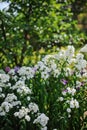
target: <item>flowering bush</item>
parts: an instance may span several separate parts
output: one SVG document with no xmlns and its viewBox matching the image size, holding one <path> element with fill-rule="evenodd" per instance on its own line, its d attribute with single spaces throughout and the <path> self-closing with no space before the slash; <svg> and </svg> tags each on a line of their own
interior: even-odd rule
<svg viewBox="0 0 87 130">
<path fill-rule="evenodd" d="M 69 46 L 65 49 L 58 50 L 58 52 L 54 54 L 48 55 L 46 56 L 33 67 L 26 67 L 24 66 L 20 68 L 16 66 L 13 70 L 8 67 L 6 68 L 4 72 L 0 74 L 0 130 L 7 130 L 7 128 L 11 130 L 17 130 L 15 129 L 24 130 L 29 130 L 27 129 L 36 130 L 70 130 L 81 130 L 86 128 L 86 122 L 87 118 L 84 114 L 87 110 L 86 105 L 87 107 L 87 82 L 86 84 L 87 78 L 87 62 L 84 58 L 83 54 L 75 52 L 75 48 L 73 46 Z"/>
</svg>

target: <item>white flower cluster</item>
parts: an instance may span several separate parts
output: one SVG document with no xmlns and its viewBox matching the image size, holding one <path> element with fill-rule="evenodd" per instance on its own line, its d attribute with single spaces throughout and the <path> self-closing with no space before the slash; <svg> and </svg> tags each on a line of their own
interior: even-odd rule
<svg viewBox="0 0 87 130">
<path fill-rule="evenodd" d="M 24 67 L 20 68 L 16 73 L 13 68 L 7 73 L 9 74 L 0 74 L 0 98 L 2 98 L 1 102 L 0 103 L 0 116 L 6 116 L 7 113 L 10 113 L 10 110 L 14 111 L 13 112 L 14 117 L 16 117 L 20 119 L 26 119 L 24 120 L 29 121 L 31 120 L 31 116 L 32 114 L 34 119 L 37 118 L 38 118 L 39 108 L 37 104 L 33 102 L 31 102 L 31 97 L 32 89 L 31 84 L 27 84 L 27 81 L 35 76 L 36 68 L 27 67 Z M 47 130 L 47 128 L 44 124 L 44 127 L 42 127 L 41 122 L 38 122 L 40 125 L 42 130 Z M 44 121 L 48 119 L 46 118 L 45 114 L 41 114 L 45 116 L 41 116 L 41 121 L 43 120 Z M 10 82 L 11 81 L 13 82 Z M 28 87 L 29 86 L 31 87 Z M 46 123 L 47 125 L 47 122 Z"/>
<path fill-rule="evenodd" d="M 9 110 L 15 106 L 21 105 L 21 102 L 19 101 L 17 101 L 17 97 L 18 96 L 14 95 L 14 93 L 11 93 L 7 94 L 7 96 L 1 104 L 0 109 L 0 115 L 3 116 L 8 112 L 11 111 Z"/>
<path fill-rule="evenodd" d="M 8 88 L 12 85 L 9 83 L 10 76 L 9 75 L 4 73 L 0 73 L 0 98 L 5 98 L 5 93 L 2 91 L 6 88 Z"/>
<path fill-rule="evenodd" d="M 8 74 L 0 74 L 0 82 L 3 83 L 9 82 L 10 77 L 9 76 Z"/>
<path fill-rule="evenodd" d="M 27 77 L 25 78 L 30 79 L 34 77 L 35 73 L 35 71 L 33 67 L 26 67 L 25 66 L 21 67 L 18 71 L 18 74 L 23 77 Z"/>
<path fill-rule="evenodd" d="M 65 101 L 69 104 L 69 107 L 65 110 L 69 113 L 68 114 L 69 119 L 71 117 L 70 113 L 72 112 L 72 109 L 77 108 L 75 109 L 79 108 L 79 102 L 75 99 L 71 98 L 73 99 Z"/>
<path fill-rule="evenodd" d="M 39 111 L 38 105 L 37 107 L 37 104 L 31 102 L 28 106 L 28 108 L 25 108 L 23 105 L 20 110 L 19 108 L 19 112 L 15 112 L 14 115 L 20 119 L 26 117 L 24 118 L 28 121 L 30 121 L 30 116 L 27 114 L 31 113 L 29 112 L 36 113 Z"/>
<path fill-rule="evenodd" d="M 23 105 L 20 110 L 19 108 L 19 112 L 16 112 L 15 111 L 14 116 L 20 118 L 18 119 L 24 118 L 28 121 L 30 121 L 30 116 L 27 114 L 31 111 L 29 109 L 24 107 Z"/>
<path fill-rule="evenodd" d="M 23 106 L 22 106 L 20 110 L 19 108 L 19 111 L 14 113 L 14 116 L 19 118 L 20 119 L 24 118 L 28 121 L 32 120 L 31 119 L 31 117 L 29 115 L 30 111 L 33 115 L 33 113 L 37 113 L 39 110 L 38 106 L 37 105 L 37 104 L 31 102 L 28 106 L 28 108 L 27 108 Z M 36 123 L 37 124 L 38 123 L 42 126 L 41 129 L 46 130 L 44 129 L 48 130 L 47 129 L 46 125 L 49 119 L 46 115 L 42 113 L 42 114 L 37 117 L 34 121 L 33 123 L 35 124 Z M 42 129 L 42 127 L 43 127 L 43 128 Z"/>
<path fill-rule="evenodd" d="M 5 101 L 11 103 L 11 104 L 13 107 L 19 105 L 21 105 L 21 101 L 18 101 L 17 98 L 17 96 L 13 94 L 15 93 L 8 93 L 6 99 L 5 97 Z"/>
<path fill-rule="evenodd" d="M 12 110 L 14 109 L 19 111 L 13 113 L 14 116 L 19 118 L 20 119 L 24 118 L 26 121 L 30 121 L 31 119 L 30 115 L 32 114 L 34 115 L 35 113 L 35 117 L 40 118 L 39 117 L 41 116 L 38 117 L 37 117 L 38 115 L 39 109 L 37 104 L 33 102 L 31 102 L 31 98 L 30 95 L 32 90 L 27 86 L 26 81 L 27 80 L 28 80 L 34 77 L 36 70 L 34 68 L 28 67 L 24 67 L 20 68 L 16 73 L 13 68 L 7 73 L 9 74 L 0 74 L 0 97 L 3 97 L 4 100 L 1 102 L 0 107 L 0 116 L 4 116 L 8 113 L 9 113 L 12 108 Z M 47 119 L 49 118 L 44 115 L 46 114 L 42 114 L 41 117 L 41 121 L 39 122 L 37 122 L 41 125 L 41 129 L 43 130 L 47 130 L 47 126 L 46 128 L 45 124 L 47 124 Z M 23 95 L 24 97 L 24 94 L 27 102 L 28 100 L 29 106 L 28 104 L 24 106 L 23 101 L 19 101 L 18 98 L 21 99 L 23 98 L 19 98 Z M 5 91 L 4 87 L 5 88 L 7 89 L 7 94 L 6 95 L 6 91 L 4 95 L 4 89 Z M 12 84 L 8 81 L 10 81 L 10 78 L 14 84 Z M 7 88 L 6 87 L 6 86 L 10 86 Z M 12 92 L 13 93 L 8 93 L 8 92 Z M 40 124 L 45 123 L 42 125 Z M 16 94 L 16 95 L 14 94 L 15 92 Z M 19 93 L 19 97 L 18 95 Z M 21 109 L 20 107 L 21 105 Z M 44 125 L 44 128 L 43 126 Z"/>
<path fill-rule="evenodd" d="M 33 112 L 34 113 L 38 112 L 39 110 L 38 106 L 37 105 L 37 104 L 31 102 L 29 105 L 29 110 Z"/>
<path fill-rule="evenodd" d="M 79 108 L 79 102 L 75 99 L 72 98 L 69 103 L 70 104 L 70 108 Z"/>
<path fill-rule="evenodd" d="M 4 101 L 5 102 L 1 103 L 0 110 L 0 116 L 5 116 L 7 112 L 8 113 L 9 112 L 11 108 L 13 108 L 12 104 L 8 102 Z"/>
<path fill-rule="evenodd" d="M 62 93 L 65 97 L 66 94 L 71 94 L 73 97 L 76 92 L 76 89 L 74 88 L 67 87 L 65 91 L 62 91 Z"/>
<path fill-rule="evenodd" d="M 85 69 L 87 65 L 87 61 L 85 60 L 84 59 L 84 55 L 79 53 L 78 53 L 76 57 L 76 68 L 79 70 Z"/>
<path fill-rule="evenodd" d="M 41 130 L 46 130 L 48 128 L 46 126 L 48 122 L 49 118 L 43 113 L 41 114 L 35 119 L 33 123 L 39 124 L 38 123 L 42 126 Z"/>
<path fill-rule="evenodd" d="M 49 67 L 46 66 L 48 65 L 43 64 L 45 63 L 41 61 L 39 62 L 38 63 L 35 67 L 39 69 L 40 72 L 41 70 L 41 78 L 45 80 L 49 78 L 50 74 L 51 69 L 50 71 Z"/>
<path fill-rule="evenodd" d="M 71 58 L 73 58 L 75 52 L 75 48 L 72 46 L 68 46 L 67 50 L 65 52 L 66 59 L 67 57 L 70 61 Z"/>
<path fill-rule="evenodd" d="M 64 105 L 68 107 L 67 108 L 65 107 L 66 110 L 68 114 L 69 119 L 71 117 L 70 113 L 72 112 L 72 109 L 78 109 L 79 107 L 79 101 L 78 103 L 77 99 L 74 98 L 75 93 L 76 95 L 76 90 L 73 86 L 72 88 L 68 87 L 67 86 L 66 90 L 62 91 L 62 95 L 64 96 L 58 98 L 58 101 L 63 102 Z"/>
<path fill-rule="evenodd" d="M 17 81 L 15 85 L 10 88 L 13 90 L 17 90 L 17 94 L 18 93 L 22 95 L 26 94 L 24 95 L 29 94 L 31 94 L 31 89 L 28 88 L 24 81 L 18 80 L 20 81 Z"/>
<path fill-rule="evenodd" d="M 76 89 L 74 88 L 67 87 L 67 91 L 70 95 L 71 93 L 73 97 L 76 92 Z"/>
<path fill-rule="evenodd" d="M 72 75 L 75 70 L 76 69 L 80 71 L 83 69 L 85 69 L 86 65 L 87 65 L 87 61 L 83 59 L 85 58 L 84 57 L 83 54 L 78 53 L 78 54 L 75 55 L 75 48 L 72 46 L 68 46 L 66 50 L 61 50 L 56 54 L 48 55 L 43 58 L 41 62 L 40 60 L 35 67 L 37 68 L 38 72 L 42 73 L 41 74 L 41 78 L 45 80 L 46 80 L 52 75 L 57 78 L 61 73 L 61 69 L 63 66 L 63 64 L 66 64 L 64 68 L 65 74 L 67 77 Z M 72 68 L 70 67 L 73 66 Z M 86 71 L 87 73 L 87 70 Z"/>
<path fill-rule="evenodd" d="M 33 95 L 32 87 L 33 89 L 33 81 L 36 80 L 35 76 L 39 77 L 40 83 L 45 83 L 44 80 L 47 81 L 47 85 L 50 84 L 50 79 L 49 81 L 47 80 L 51 77 L 55 78 L 55 84 L 59 82 L 59 80 L 62 80 L 60 87 L 62 86 L 65 87 L 62 92 L 62 93 L 58 99 L 59 102 L 64 106 L 64 110 L 68 113 L 68 117 L 72 116 L 71 115 L 72 110 L 74 110 L 78 109 L 80 105 L 76 97 L 77 91 L 77 89 L 81 87 L 84 80 L 87 81 L 87 71 L 86 67 L 87 65 L 87 61 L 83 59 L 85 58 L 84 57 L 80 52 L 79 54 L 75 54 L 75 50 L 73 46 L 68 46 L 68 48 L 66 49 L 60 50 L 59 49 L 57 54 L 53 54 L 49 55 L 46 56 L 33 67 L 26 67 L 24 66 L 20 68 L 16 71 L 14 69 L 10 69 L 10 70 L 8 73 L 8 74 L 3 73 L 2 75 L 0 72 L 0 99 L 2 99 L 0 103 L 0 116 L 4 116 L 12 109 L 14 109 L 13 115 L 18 118 L 21 119 L 23 118 L 24 119 L 27 121 L 31 121 L 31 116 L 29 115 L 34 115 L 33 124 L 38 124 L 41 126 L 41 130 L 47 130 L 47 124 L 49 119 L 44 113 L 40 114 L 39 113 L 39 108 L 37 104 L 33 102 L 34 97 L 30 97 Z M 76 82 L 75 83 L 75 87 L 73 87 L 74 82 L 73 81 L 70 81 L 75 73 L 76 78 L 78 78 Z M 68 81 L 69 78 L 69 82 L 71 82 L 70 87 L 69 86 Z M 63 78 L 64 79 L 65 78 L 68 80 L 66 80 L 62 81 Z M 55 92 L 57 92 L 56 89 L 58 88 L 54 88 L 55 90 Z M 56 86 L 53 83 L 54 87 Z M 67 89 L 66 86 L 67 86 L 68 86 Z M 62 79 L 60 79 L 61 78 L 62 76 Z M 48 90 L 47 93 L 49 92 Z"/>
<path fill-rule="evenodd" d="M 8 73 L 9 75 L 14 76 L 15 74 L 15 70 L 14 69 L 10 69 L 10 71 Z"/>
</svg>

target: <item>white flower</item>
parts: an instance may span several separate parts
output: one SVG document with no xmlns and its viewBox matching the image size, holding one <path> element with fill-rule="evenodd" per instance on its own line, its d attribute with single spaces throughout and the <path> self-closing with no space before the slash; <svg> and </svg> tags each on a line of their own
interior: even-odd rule
<svg viewBox="0 0 87 130">
<path fill-rule="evenodd" d="M 75 92 L 76 94 L 76 89 L 72 88 L 72 94 L 74 97 Z"/>
<path fill-rule="evenodd" d="M 13 108 L 12 104 L 9 103 L 5 101 L 5 103 L 4 101 L 1 105 L 1 107 L 3 111 L 1 112 L 6 111 L 4 112 L 9 112 L 11 108 Z"/>
<path fill-rule="evenodd" d="M 64 68 L 65 74 L 67 77 L 72 75 L 72 70 L 68 67 L 66 68 Z"/>
<path fill-rule="evenodd" d="M 71 88 L 69 87 L 67 87 L 68 93 L 71 94 L 72 92 Z"/>
<path fill-rule="evenodd" d="M 38 119 L 35 119 L 33 123 L 38 123 L 43 127 L 45 127 L 47 124 L 49 119 L 43 112 L 41 115 L 36 118 Z"/>
<path fill-rule="evenodd" d="M 59 69 L 55 69 L 53 72 L 54 77 L 58 77 L 60 74 L 60 73 Z"/>
<path fill-rule="evenodd" d="M 30 101 L 30 97 L 28 95 L 27 100 Z"/>
<path fill-rule="evenodd" d="M 27 121 L 30 121 L 30 116 L 26 115 L 25 118 Z"/>
<path fill-rule="evenodd" d="M 0 116 L 5 116 L 6 114 L 6 112 L 4 111 L 0 111 Z"/>
<path fill-rule="evenodd" d="M 67 92 L 66 91 L 62 91 L 62 95 L 65 96 Z"/>
<path fill-rule="evenodd" d="M 30 112 L 28 108 L 25 108 L 23 105 L 20 110 L 18 111 L 20 112 L 15 112 L 14 115 L 15 116 L 19 118 L 20 119 L 24 117 Z"/>
<path fill-rule="evenodd" d="M 68 87 L 67 86 L 68 93 L 73 95 L 73 97 L 76 92 L 76 89 Z"/>
<path fill-rule="evenodd" d="M 78 108 L 79 108 L 79 102 L 75 99 L 74 103 L 75 101 L 75 107 Z"/>
<path fill-rule="evenodd" d="M 5 97 L 5 101 L 10 102 L 10 103 L 14 101 L 15 100 L 17 100 L 17 96 L 15 95 L 13 94 L 15 93 L 8 93 L 6 99 Z"/>
<path fill-rule="evenodd" d="M 49 78 L 49 76 L 48 72 L 41 72 L 41 78 L 45 80 L 48 78 Z"/>
<path fill-rule="evenodd" d="M 68 117 L 69 118 L 72 116 L 69 114 Z"/>
<path fill-rule="evenodd" d="M 59 97 L 59 101 L 63 101 L 64 100 L 63 97 Z"/>
<path fill-rule="evenodd" d="M 75 108 L 74 100 L 72 99 L 70 102 L 70 108 Z"/>
<path fill-rule="evenodd" d="M 78 70 L 80 70 L 86 68 L 87 64 L 87 61 L 83 59 L 84 60 L 81 60 L 77 61 L 76 65 L 75 65 Z"/>
<path fill-rule="evenodd" d="M 80 52 L 87 52 L 87 43 L 85 46 L 80 49 Z"/>
<path fill-rule="evenodd" d="M 75 99 L 72 98 L 70 102 L 70 108 L 79 108 L 79 102 Z"/>
<path fill-rule="evenodd" d="M 67 112 L 70 113 L 71 113 L 71 109 L 69 108 L 67 108 Z"/>
<path fill-rule="evenodd" d="M 43 128 L 40 129 L 42 130 L 47 130 L 47 127 L 43 127 Z"/>
<path fill-rule="evenodd" d="M 72 46 L 68 46 L 67 50 L 65 52 L 66 57 L 70 59 L 71 58 L 74 56 L 75 48 Z"/>
<path fill-rule="evenodd" d="M 87 72 L 82 75 L 84 78 L 87 78 Z"/>
<path fill-rule="evenodd" d="M 26 85 L 24 81 L 18 80 L 20 81 L 16 82 L 16 84 L 10 88 L 14 90 L 17 89 L 17 92 L 22 95 L 23 94 L 31 94 L 31 89 L 29 89 Z"/>
<path fill-rule="evenodd" d="M 79 61 L 79 60 L 83 60 L 84 56 L 83 54 L 79 53 L 76 55 L 76 60 Z"/>
<path fill-rule="evenodd" d="M 8 72 L 8 74 L 13 75 L 15 75 L 15 71 L 16 70 L 12 69 Z"/>
<path fill-rule="evenodd" d="M 61 50 L 60 52 L 59 50 L 58 56 L 57 54 L 56 59 L 61 60 L 62 60 L 66 59 L 65 50 Z"/>
<path fill-rule="evenodd" d="M 35 73 L 34 68 L 32 67 L 26 67 L 25 66 L 21 67 L 18 71 L 19 75 L 22 76 L 26 76 L 27 79 L 30 79 L 34 77 Z"/>
<path fill-rule="evenodd" d="M 19 116 L 19 112 L 15 112 L 14 115 L 15 117 Z"/>
<path fill-rule="evenodd" d="M 13 77 L 12 75 L 12 79 L 16 81 L 17 81 L 17 76 L 15 74 Z"/>
<path fill-rule="evenodd" d="M 1 95 L 0 93 L 0 97 L 4 98 L 5 96 L 6 95 L 2 93 Z"/>
<path fill-rule="evenodd" d="M 38 107 L 37 104 L 31 102 L 29 105 L 29 110 L 35 113 L 40 109 Z"/>
<path fill-rule="evenodd" d="M 9 81 L 10 78 L 8 74 L 0 74 L 0 81 L 1 83 L 5 83 Z"/>
</svg>

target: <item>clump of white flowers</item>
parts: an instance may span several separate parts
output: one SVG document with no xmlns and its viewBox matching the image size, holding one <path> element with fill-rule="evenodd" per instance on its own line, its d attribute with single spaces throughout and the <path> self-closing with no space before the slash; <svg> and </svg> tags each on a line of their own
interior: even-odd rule
<svg viewBox="0 0 87 130">
<path fill-rule="evenodd" d="M 1 103 L 0 110 L 0 116 L 5 116 L 7 112 L 8 113 L 9 112 L 12 107 L 13 109 L 13 105 L 11 103 L 4 101 L 5 102 Z"/>
<path fill-rule="evenodd" d="M 15 111 L 14 116 L 19 118 L 19 119 L 23 118 L 23 117 L 27 119 L 28 119 L 28 117 L 30 122 L 30 118 L 28 114 L 30 111 L 29 109 L 24 107 L 23 105 L 20 110 L 19 108 L 19 112 L 16 112 Z M 27 118 L 26 117 L 27 115 Z"/>
<path fill-rule="evenodd" d="M 21 76 L 23 77 L 27 77 L 25 78 L 30 79 L 34 77 L 35 73 L 35 71 L 33 67 L 26 67 L 24 66 L 20 68 L 17 73 Z"/>
<path fill-rule="evenodd" d="M 38 106 L 37 105 L 37 104 L 31 102 L 28 107 L 30 108 L 28 109 L 34 113 L 38 112 L 39 110 Z"/>
<path fill-rule="evenodd" d="M 56 101 L 63 102 L 64 105 L 68 107 L 65 107 L 66 110 L 68 114 L 69 119 L 71 117 L 70 113 L 71 113 L 73 109 L 78 109 L 79 107 L 79 101 L 78 103 L 77 99 L 74 98 L 74 97 L 76 93 L 76 89 L 74 87 L 70 88 L 72 87 L 67 87 L 66 90 L 63 90 L 62 93 L 63 96 L 58 98 L 58 100 Z"/>
<path fill-rule="evenodd" d="M 82 70 L 82 69 L 86 68 L 87 64 L 87 62 L 84 58 L 84 55 L 79 53 L 78 55 L 77 53 L 76 60 L 76 67 L 78 70 Z"/>
<path fill-rule="evenodd" d="M 67 93 L 72 94 L 73 97 L 76 92 L 76 89 L 74 88 L 67 87 Z"/>
<path fill-rule="evenodd" d="M 26 94 L 24 95 L 28 94 L 31 94 L 31 88 L 30 90 L 28 86 L 27 88 L 27 84 L 26 86 L 25 81 L 24 81 L 18 80 L 20 81 L 17 81 L 15 85 L 11 87 L 12 90 L 16 90 L 17 92 L 18 93 L 22 95 Z"/>
<path fill-rule="evenodd" d="M 42 130 L 47 128 L 46 127 L 46 126 L 48 122 L 49 118 L 43 113 L 41 114 L 35 119 L 33 123 L 39 124 L 38 123 L 42 126 Z"/>
<path fill-rule="evenodd" d="M 25 121 L 31 121 L 31 116 L 33 115 L 34 121 L 34 119 L 38 117 L 38 113 L 40 112 L 38 105 L 39 104 L 35 104 L 37 103 L 31 101 L 32 97 L 32 90 L 31 86 L 32 86 L 31 84 L 27 84 L 27 82 L 28 80 L 33 78 L 35 75 L 36 69 L 32 67 L 23 67 L 19 68 L 16 72 L 14 69 L 10 69 L 8 73 L 6 75 L 4 71 L 4 73 L 0 73 L 0 96 L 1 100 L 0 105 L 0 116 L 4 117 L 5 116 L 9 114 L 10 114 L 10 110 L 11 112 L 11 113 L 14 117 L 14 118 L 25 119 Z M 41 128 L 42 129 L 47 130 L 47 128 L 44 124 L 44 127 L 42 127 L 41 122 L 37 122 L 40 124 Z M 42 115 L 41 121 L 43 120 L 45 121 L 47 119 L 45 115 L 45 113 L 43 117 Z M 33 120 L 32 122 L 33 125 Z M 13 110 L 13 114 L 12 112 Z M 47 125 L 47 122 L 46 123 Z"/>
<path fill-rule="evenodd" d="M 8 76 L 10 75 L 4 74 L 0 74 L 0 82 L 3 83 L 9 82 L 10 77 Z"/>
<path fill-rule="evenodd" d="M 43 130 L 47 130 L 47 126 L 48 120 L 50 123 L 50 112 L 51 106 L 51 104 L 53 109 L 54 109 L 52 114 L 54 119 L 55 115 L 59 116 L 59 120 L 56 121 L 60 121 L 65 118 L 63 117 L 66 115 L 67 119 L 71 117 L 72 119 L 72 112 L 74 111 L 78 111 L 80 107 L 79 97 L 78 94 L 83 87 L 83 85 L 86 86 L 87 78 L 87 62 L 84 58 L 84 55 L 80 53 L 75 53 L 75 49 L 73 46 L 69 46 L 65 49 L 58 49 L 57 53 L 53 53 L 49 55 L 47 55 L 33 67 L 27 67 L 25 66 L 21 67 L 17 67 L 14 69 L 9 69 L 8 71 L 1 73 L 0 71 L 0 115 L 3 119 L 4 115 L 5 117 L 10 114 L 11 111 L 12 118 L 20 120 L 25 120 L 25 122 L 30 122 L 30 124 L 34 125 L 39 129 Z M 38 106 L 42 107 L 43 106 L 42 111 L 41 109 L 42 113 L 41 114 Z M 43 113 L 43 109 L 46 113 L 46 110 L 49 117 Z M 56 130 L 60 128 L 56 128 L 54 127 L 50 129 Z M 53 98 L 52 100 L 51 102 L 51 98 Z M 51 120 L 53 120 L 52 118 L 51 116 Z M 59 112 L 58 114 L 56 113 Z M 64 113 L 63 115 L 61 114 Z"/>
<path fill-rule="evenodd" d="M 70 108 L 79 108 L 79 102 L 75 99 L 72 98 L 70 101 Z"/>
</svg>

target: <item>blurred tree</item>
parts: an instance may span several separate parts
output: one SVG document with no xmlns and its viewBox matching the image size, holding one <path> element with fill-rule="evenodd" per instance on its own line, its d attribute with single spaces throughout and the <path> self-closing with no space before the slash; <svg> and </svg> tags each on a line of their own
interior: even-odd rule
<svg viewBox="0 0 87 130">
<path fill-rule="evenodd" d="M 71 6 L 72 8 L 71 9 L 74 15 L 73 16 L 74 19 L 79 19 L 77 18 L 79 14 L 84 12 L 87 13 L 87 8 L 86 10 L 87 6 L 87 1 L 85 0 L 79 0 L 81 1 L 77 0 L 73 0 L 72 4 L 71 2 Z"/>
<path fill-rule="evenodd" d="M 12 67 L 17 65 L 18 66 L 26 65 L 25 60 L 25 58 L 32 54 L 33 51 L 37 51 L 38 50 L 42 47 L 46 49 L 50 48 L 55 45 L 58 46 L 62 46 L 70 44 L 79 46 L 79 45 L 84 43 L 85 41 L 85 35 L 78 30 L 77 23 L 76 21 L 72 19 L 73 17 L 71 2 L 67 1 L 60 2 L 55 0 L 38 0 L 40 1 L 32 0 L 7 0 L 9 3 L 9 8 L 6 8 L 1 11 L 0 12 L 0 62 L 0 66 L 3 67 L 7 66 L 7 65 Z M 29 64 L 30 61 L 26 63 Z M 4 0 L 1 1 L 7 1 L 5 0 Z"/>
</svg>

